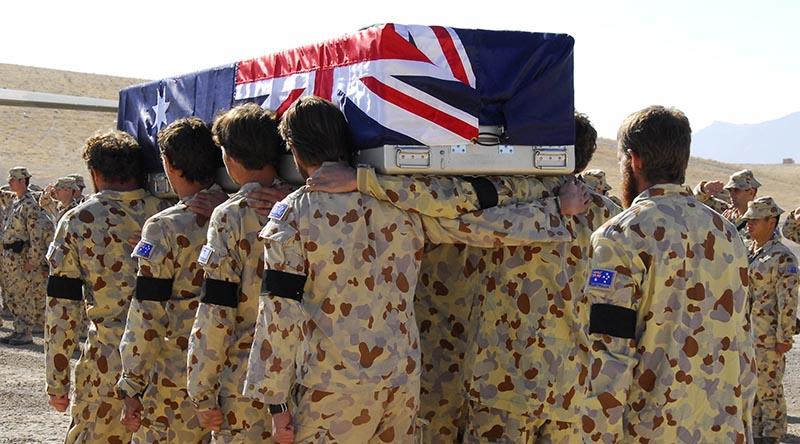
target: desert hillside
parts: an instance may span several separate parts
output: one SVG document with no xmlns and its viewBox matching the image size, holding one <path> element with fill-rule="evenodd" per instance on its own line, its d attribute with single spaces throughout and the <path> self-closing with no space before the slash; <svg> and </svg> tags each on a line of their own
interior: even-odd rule
<svg viewBox="0 0 800 444">
<path fill-rule="evenodd" d="M 6 171 L 10 167 L 17 165 L 27 166 L 34 177 L 32 182 L 43 185 L 61 176 L 75 172 L 86 173 L 79 153 L 85 139 L 97 131 L 116 128 L 116 114 L 111 113 L 0 106 L 0 171 Z M 110 99 L 117 100 L 119 89 L 145 81 L 141 79 L 124 78 L 53 70 L 14 65 L 0 64 L 0 87 Z M 760 195 L 771 195 L 785 208 L 797 208 L 800 204 L 800 164 L 791 165 L 775 164 L 742 165 L 728 164 L 692 157 L 687 174 L 687 184 L 693 185 L 702 179 L 725 181 L 732 172 L 745 168 L 751 168 L 763 186 Z M 594 159 L 590 167 L 604 169 L 607 173 L 615 194 L 619 191 L 620 179 L 615 150 L 615 140 L 601 139 Z"/>
</svg>

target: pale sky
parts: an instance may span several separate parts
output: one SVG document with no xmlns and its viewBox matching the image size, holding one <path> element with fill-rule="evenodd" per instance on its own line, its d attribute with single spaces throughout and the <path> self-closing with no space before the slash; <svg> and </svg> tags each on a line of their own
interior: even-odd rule
<svg viewBox="0 0 800 444">
<path fill-rule="evenodd" d="M 466 28 L 568 33 L 575 38 L 575 106 L 589 116 L 603 137 L 614 138 L 621 120 L 631 112 L 655 104 L 678 107 L 687 114 L 696 132 L 716 121 L 759 124 L 800 110 L 800 0 L 672 0 L 668 1 L 532 0 L 523 1 L 483 0 L 322 1 L 230 0 L 215 2 L 159 0 L 99 1 L 12 0 L 3 4 L 3 23 L 0 27 L 0 63 L 6 63 L 153 80 L 208 68 L 340 36 L 371 24 L 387 22 Z"/>
</svg>

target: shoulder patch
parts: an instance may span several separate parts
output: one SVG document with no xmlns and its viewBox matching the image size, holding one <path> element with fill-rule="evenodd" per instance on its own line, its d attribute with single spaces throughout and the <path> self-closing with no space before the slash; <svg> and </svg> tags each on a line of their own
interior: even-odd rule
<svg viewBox="0 0 800 444">
<path fill-rule="evenodd" d="M 136 247 L 132 256 L 147 259 L 151 257 L 153 251 L 154 245 L 144 240 L 140 240 Z"/>
<path fill-rule="evenodd" d="M 200 254 L 198 258 L 198 262 L 202 265 L 207 265 L 212 254 L 213 254 L 214 250 L 211 246 L 207 245 L 204 245 L 201 250 Z"/>
<path fill-rule="evenodd" d="M 289 207 L 286 203 L 281 202 L 277 202 L 272 208 L 269 217 L 273 219 L 280 220 L 284 217 Z"/>
<path fill-rule="evenodd" d="M 616 272 L 608 270 L 598 269 L 594 269 L 591 271 L 590 278 L 588 284 L 589 287 L 604 289 L 610 289 L 613 283 L 616 273 Z"/>
<path fill-rule="evenodd" d="M 797 266 L 793 265 L 789 267 L 788 272 L 789 273 L 796 274 L 797 272 Z"/>
</svg>

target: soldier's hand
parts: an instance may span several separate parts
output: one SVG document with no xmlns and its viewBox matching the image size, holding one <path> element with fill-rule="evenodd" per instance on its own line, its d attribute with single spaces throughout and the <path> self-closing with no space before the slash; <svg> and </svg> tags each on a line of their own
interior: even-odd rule
<svg viewBox="0 0 800 444">
<path fill-rule="evenodd" d="M 272 431 L 273 435 L 272 437 L 274 441 L 280 444 L 294 444 L 294 431 L 291 413 L 288 411 L 272 415 Z"/>
<path fill-rule="evenodd" d="M 357 191 L 357 170 L 345 163 L 341 162 L 324 162 L 306 181 L 307 191 L 320 191 L 334 193 L 344 193 Z"/>
<path fill-rule="evenodd" d="M 729 221 L 733 216 L 733 211 L 735 211 L 731 208 L 727 208 L 729 209 L 724 210 L 722 214 L 724 218 L 728 219 Z"/>
<path fill-rule="evenodd" d="M 710 195 L 715 196 L 723 190 L 724 184 L 720 181 L 710 181 L 703 184 L 702 190 L 706 193 Z"/>
<path fill-rule="evenodd" d="M 141 412 L 143 408 L 142 404 L 138 396 L 126 397 L 124 400 L 120 421 L 131 432 L 135 432 L 140 428 L 141 422 Z"/>
<path fill-rule="evenodd" d="M 215 432 L 219 432 L 223 421 L 223 417 L 221 409 L 217 408 L 212 409 L 197 411 L 197 416 L 201 427 Z"/>
<path fill-rule="evenodd" d="M 259 187 L 261 188 L 252 190 L 246 193 L 247 202 L 248 206 L 256 210 L 256 212 L 262 215 L 268 216 L 274 204 L 284 199 L 291 192 L 287 189 L 282 189 L 271 187 Z"/>
<path fill-rule="evenodd" d="M 581 182 L 570 181 L 561 186 L 559 193 L 559 197 L 562 215 L 575 215 L 587 211 L 591 200 L 587 186 Z"/>
<path fill-rule="evenodd" d="M 220 191 L 202 191 L 195 194 L 192 198 L 187 201 L 188 208 L 195 213 L 210 218 L 215 208 L 222 203 L 226 201 L 229 197 L 227 193 Z"/>
<path fill-rule="evenodd" d="M 68 395 L 56 396 L 58 395 L 50 395 L 48 403 L 55 408 L 58 412 L 65 412 L 69 406 L 70 401 Z"/>
<path fill-rule="evenodd" d="M 784 354 L 788 353 L 791 349 L 792 347 L 792 343 L 790 342 L 783 342 L 785 343 L 780 343 L 776 344 L 775 349 L 776 352 L 780 354 Z"/>
</svg>

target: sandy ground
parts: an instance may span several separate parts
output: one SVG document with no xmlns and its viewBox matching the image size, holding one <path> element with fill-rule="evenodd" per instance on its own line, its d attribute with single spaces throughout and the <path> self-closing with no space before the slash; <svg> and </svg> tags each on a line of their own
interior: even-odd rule
<svg viewBox="0 0 800 444">
<path fill-rule="evenodd" d="M 33 344 L 25 347 L 14 347 L 0 344 L 0 422 L 0 444 L 61 443 L 70 422 L 67 413 L 59 413 L 49 406 L 44 392 L 45 381 L 42 336 L 37 336 Z M 789 353 L 784 384 L 789 416 L 789 432 L 782 443 L 800 443 L 800 335 L 796 339 L 797 346 Z M 4 320 L 0 336 L 5 336 L 11 332 L 11 322 Z"/>
</svg>

